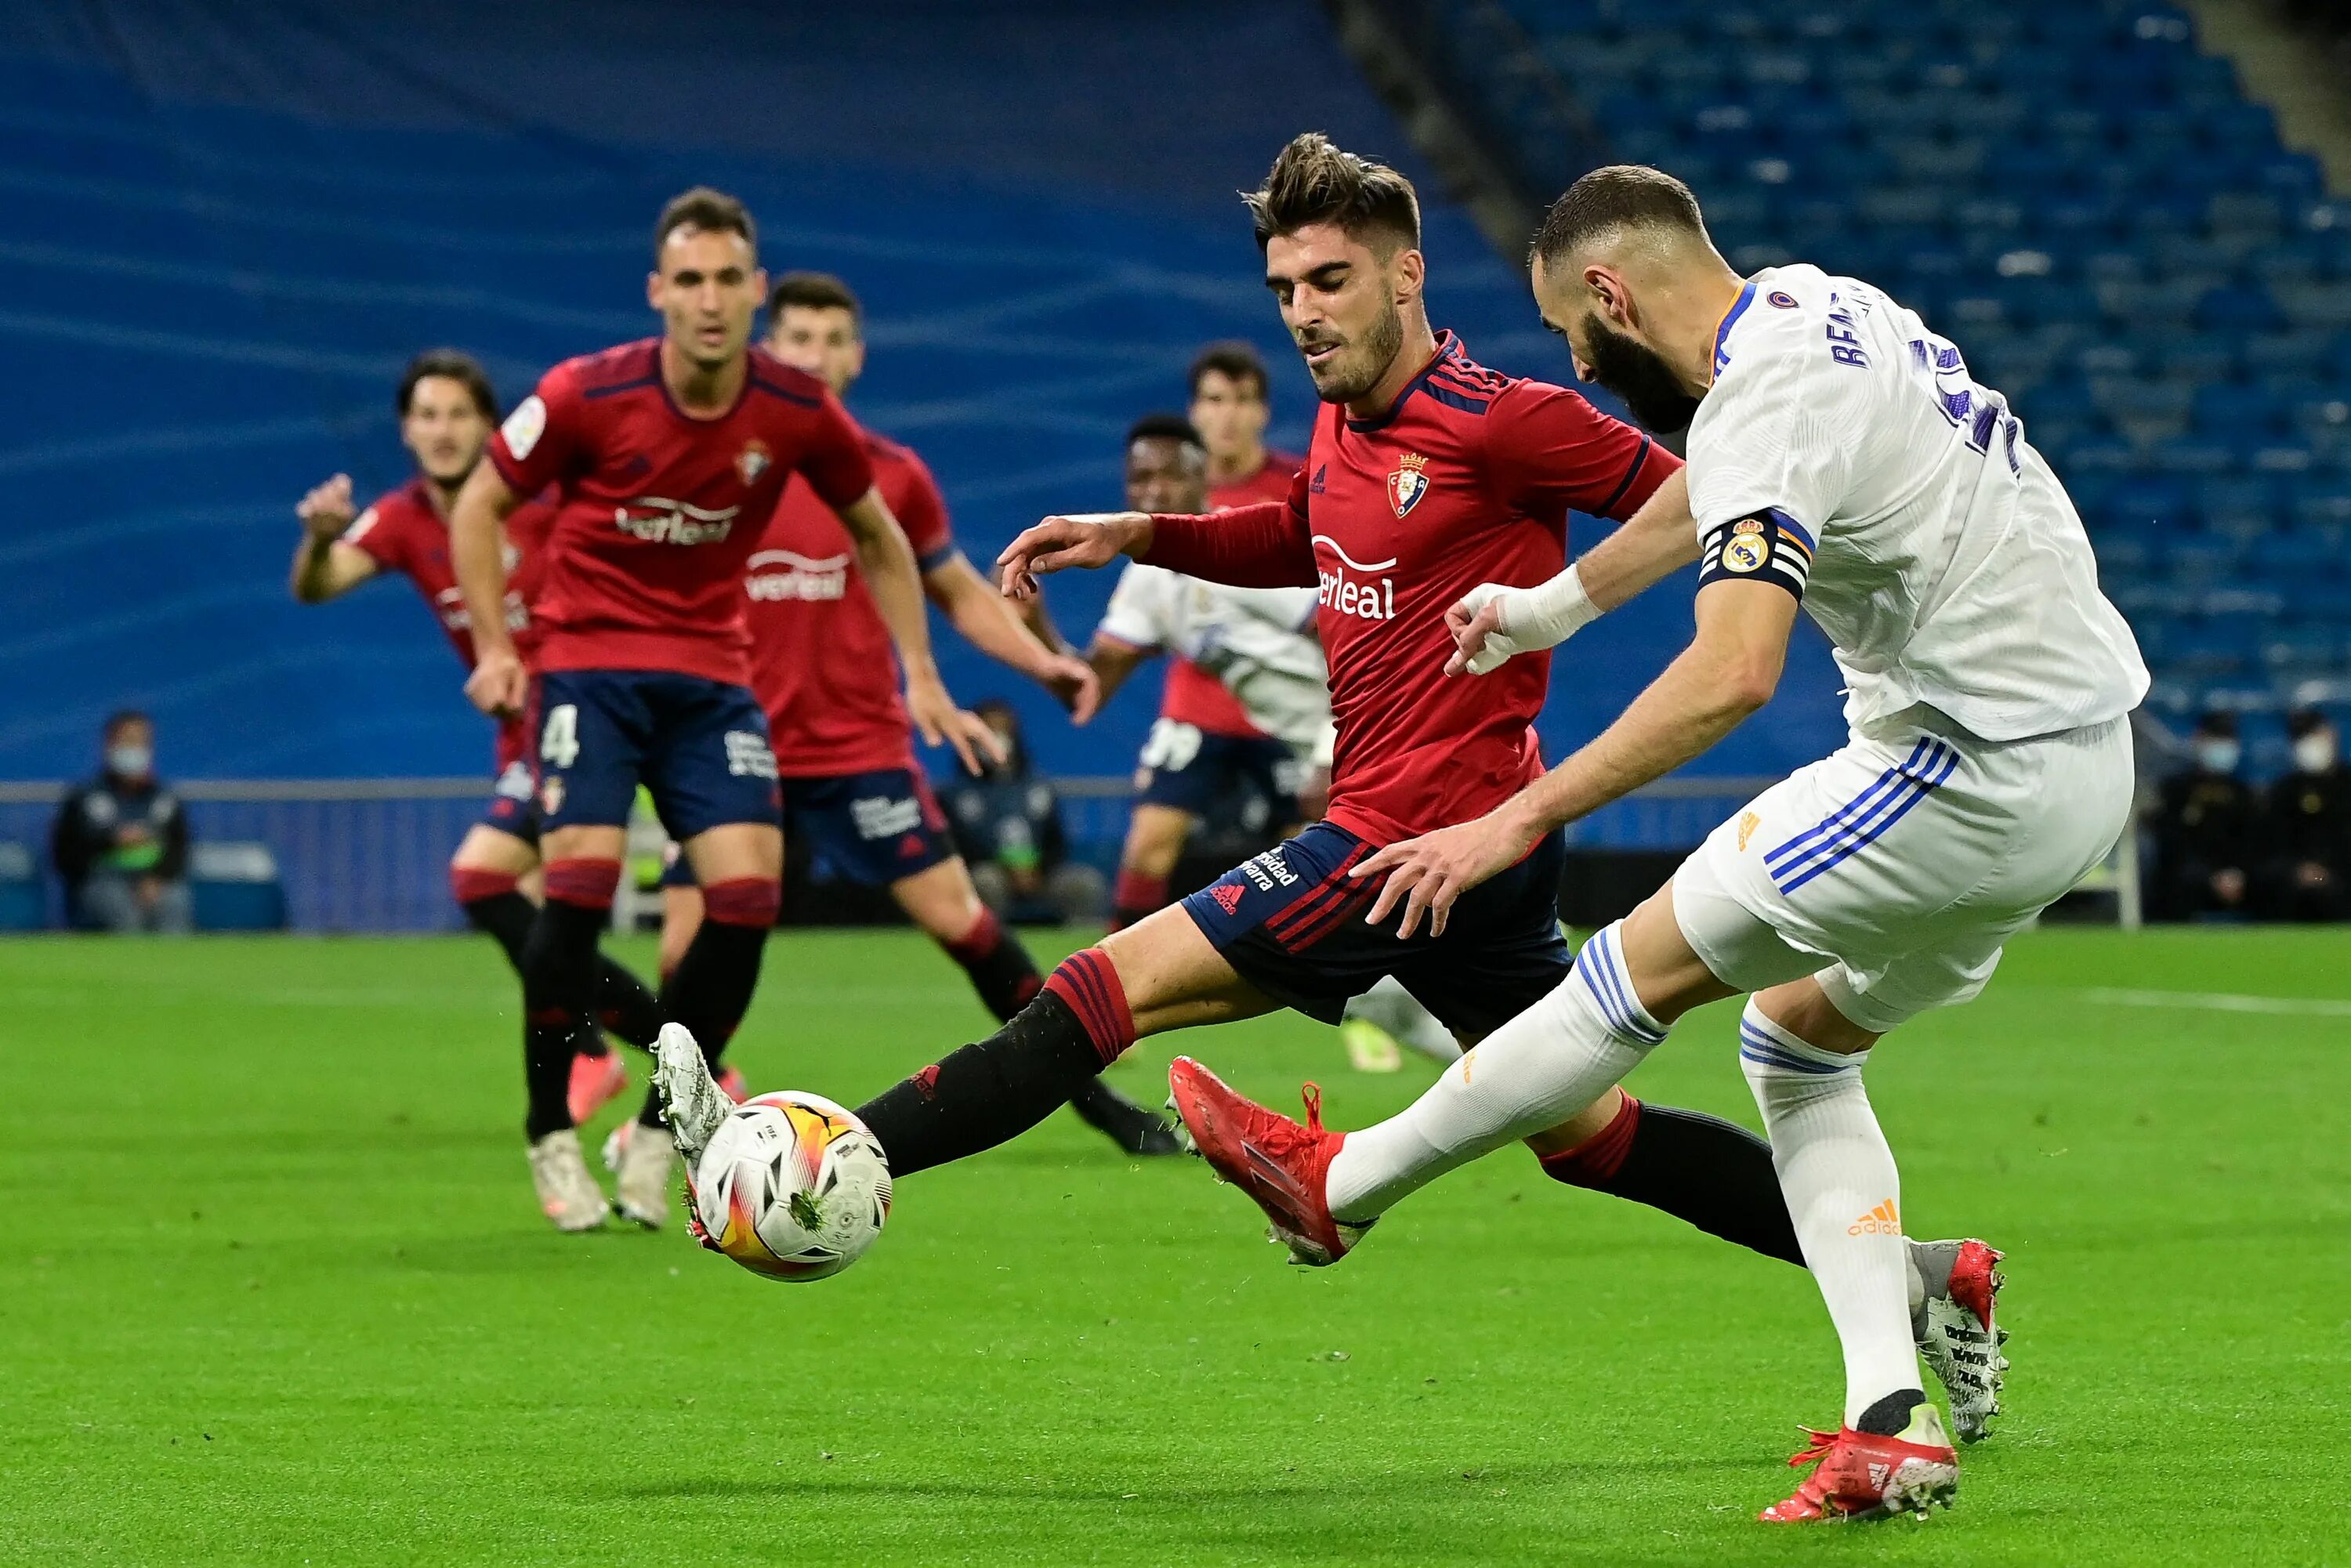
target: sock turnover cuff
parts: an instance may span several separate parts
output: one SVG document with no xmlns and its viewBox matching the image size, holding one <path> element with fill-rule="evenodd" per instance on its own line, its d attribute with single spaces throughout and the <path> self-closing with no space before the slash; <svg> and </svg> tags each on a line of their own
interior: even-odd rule
<svg viewBox="0 0 2351 1568">
<path fill-rule="evenodd" d="M 1741 1064 L 1750 1072 L 1788 1072 L 1819 1079 L 1850 1073 L 1857 1076 L 1870 1052 L 1837 1053 L 1813 1045 L 1769 1019 L 1750 997 L 1740 1017 L 1740 1027 Z"/>
<path fill-rule="evenodd" d="M 713 882 L 703 889 L 705 919 L 717 924 L 762 928 L 774 926 L 780 914 L 781 884 L 778 879 L 753 876 Z"/>
<path fill-rule="evenodd" d="M 622 872 L 621 862 L 616 859 L 577 857 L 551 861 L 545 866 L 544 880 L 548 900 L 588 909 L 609 909 L 613 902 Z"/>
<path fill-rule="evenodd" d="M 964 935 L 941 944 L 945 950 L 960 964 L 967 966 L 987 956 L 1004 938 L 1004 927 L 993 911 L 982 904 L 977 917 Z"/>
<path fill-rule="evenodd" d="M 1572 1148 L 1540 1157 L 1540 1163 L 1545 1174 L 1557 1181 L 1577 1186 L 1593 1186 L 1612 1180 L 1623 1166 L 1638 1130 L 1642 1103 L 1627 1092 L 1617 1113 L 1604 1129 Z"/>
<path fill-rule="evenodd" d="M 1045 981 L 1043 989 L 1057 996 L 1075 1015 L 1105 1066 L 1115 1061 L 1135 1040 L 1134 1026 L 1123 987 L 1109 957 L 1100 947 L 1089 947 L 1069 956 Z"/>
<path fill-rule="evenodd" d="M 461 904 L 469 904 L 517 892 L 519 878 L 515 874 L 486 868 L 451 865 L 450 879 L 454 898 Z"/>
<path fill-rule="evenodd" d="M 1643 1052 L 1663 1042 L 1667 1030 L 1641 1005 L 1622 956 L 1621 938 L 1624 924 L 1620 919 L 1594 933 L 1577 955 L 1572 973 L 1597 1008 L 1613 1038 Z"/>
</svg>

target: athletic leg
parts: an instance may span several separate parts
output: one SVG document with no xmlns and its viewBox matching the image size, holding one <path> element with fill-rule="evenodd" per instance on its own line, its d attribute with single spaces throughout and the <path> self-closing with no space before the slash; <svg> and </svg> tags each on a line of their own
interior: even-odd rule
<svg viewBox="0 0 2351 1568">
<path fill-rule="evenodd" d="M 779 909 L 782 850 L 781 830 L 768 824 L 738 822 L 711 828 L 683 841 L 682 852 L 694 870 L 704 915 L 664 986 L 661 1003 L 664 1019 L 691 1030 L 714 1071 L 754 995 L 767 939 Z M 654 1129 L 664 1126 L 659 1094 L 649 1090 L 639 1122 Z"/>
<path fill-rule="evenodd" d="M 1044 982 L 1024 946 L 979 899 L 962 860 L 952 856 L 925 870 L 891 883 L 891 892 L 903 909 L 965 969 L 984 1006 L 1001 1021 L 1009 1021 L 1040 992 Z M 1070 1103 L 1081 1118 L 1133 1155 L 1173 1155 L 1181 1149 L 1162 1118 L 1125 1097 L 1098 1076 L 1075 1090 Z"/>
<path fill-rule="evenodd" d="M 1134 805 L 1120 858 L 1109 929 L 1116 931 L 1139 922 L 1167 904 L 1169 881 L 1196 820 L 1193 813 L 1175 806 L 1144 801 Z"/>
<path fill-rule="evenodd" d="M 1041 1122 L 1142 1036 L 1174 1029 L 1252 1017 L 1272 1009 L 1276 1004 L 1242 980 L 1181 908 L 1169 907 L 1074 956 L 1057 967 L 1037 997 L 987 1040 L 961 1048 L 858 1108 L 900 1176 L 970 1155 L 1007 1141 Z"/>
<path fill-rule="evenodd" d="M 519 974 L 523 949 L 538 908 L 528 889 L 539 866 L 539 848 L 530 841 L 482 822 L 470 830 L 454 855 L 450 866 L 453 892 L 472 925 L 494 938 Z M 655 998 L 629 970 L 610 958 L 600 955 L 595 1022 L 632 1045 L 649 1051 L 661 1020 Z M 601 1037 L 590 1030 L 579 1040 L 579 1055 L 601 1056 L 607 1051 Z"/>
</svg>

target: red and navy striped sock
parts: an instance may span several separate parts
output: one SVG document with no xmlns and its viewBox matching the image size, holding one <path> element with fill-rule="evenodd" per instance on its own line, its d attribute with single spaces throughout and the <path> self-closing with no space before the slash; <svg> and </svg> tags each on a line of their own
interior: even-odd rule
<svg viewBox="0 0 2351 1568">
<path fill-rule="evenodd" d="M 1134 1040 L 1134 1024 L 1115 969 L 1100 949 L 1086 949 L 1058 967 L 1039 996 L 987 1040 L 961 1047 L 862 1106 L 857 1113 L 881 1143 L 894 1177 L 952 1162 L 1002 1144 L 1039 1124 L 1079 1092 Z"/>
</svg>

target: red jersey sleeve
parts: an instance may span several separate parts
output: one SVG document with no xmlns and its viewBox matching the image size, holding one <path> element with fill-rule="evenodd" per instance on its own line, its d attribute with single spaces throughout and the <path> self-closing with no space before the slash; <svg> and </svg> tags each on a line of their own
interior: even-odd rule
<svg viewBox="0 0 2351 1568">
<path fill-rule="evenodd" d="M 1321 582 L 1307 514 L 1307 476 L 1303 466 L 1293 476 L 1288 498 L 1197 515 L 1154 515 L 1153 544 L 1140 560 L 1206 580 L 1238 587 L 1315 587 Z"/>
<path fill-rule="evenodd" d="M 797 465 L 819 497 L 836 512 L 858 501 L 874 486 L 874 471 L 860 432 L 836 397 L 827 389 L 812 416 L 812 428 Z"/>
<path fill-rule="evenodd" d="M 531 497 L 573 474 L 582 451 L 584 407 L 569 363 L 550 369 L 540 380 L 533 393 L 517 405 L 486 444 L 486 454 L 514 495 Z"/>
<path fill-rule="evenodd" d="M 1492 493 L 1506 504 L 1540 516 L 1575 510 L 1620 521 L 1630 517 L 1682 463 L 1638 429 L 1603 413 L 1569 389 L 1537 382 L 1521 382 L 1509 387 L 1495 402 L 1488 416 L 1488 474 Z"/>
<path fill-rule="evenodd" d="M 364 509 L 340 537 L 340 541 L 356 547 L 374 559 L 381 569 L 395 571 L 408 570 L 404 547 L 405 530 L 396 528 L 382 510 L 389 497 L 382 497 Z"/>
<path fill-rule="evenodd" d="M 926 572 L 946 562 L 956 549 L 944 501 L 933 475 L 920 458 L 908 452 L 902 456 L 904 476 L 897 496 L 892 497 L 892 508 L 913 549 L 921 570 Z"/>
</svg>

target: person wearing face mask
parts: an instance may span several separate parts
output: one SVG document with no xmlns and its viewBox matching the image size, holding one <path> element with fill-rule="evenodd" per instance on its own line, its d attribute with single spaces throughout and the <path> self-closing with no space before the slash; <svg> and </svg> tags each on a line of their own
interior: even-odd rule
<svg viewBox="0 0 2351 1568">
<path fill-rule="evenodd" d="M 176 797 L 161 784 L 154 772 L 154 729 L 151 719 L 141 712 L 123 711 L 110 716 L 102 729 L 102 768 L 95 778 L 72 790 L 61 804 L 51 832 L 54 861 L 67 889 L 70 922 L 78 927 L 106 932 L 184 934 L 192 928 L 190 893 L 186 878 L 189 837 L 184 810 Z"/>
<path fill-rule="evenodd" d="M 2303 708 L 2288 717 L 2294 766 L 2270 786 L 2263 822 L 2262 910 L 2270 918 L 2310 922 L 2351 920 L 2351 768 L 2342 762 L 2336 728 L 2324 712 Z"/>
<path fill-rule="evenodd" d="M 2190 737 L 2192 765 L 2164 781 L 2151 824 L 2156 841 L 2155 914 L 2158 918 L 2187 920 L 2211 914 L 2238 915 L 2249 910 L 2250 870 L 2255 860 L 2259 798 L 2236 774 L 2241 756 L 2235 717 L 2224 712 L 2206 713 Z"/>
</svg>

